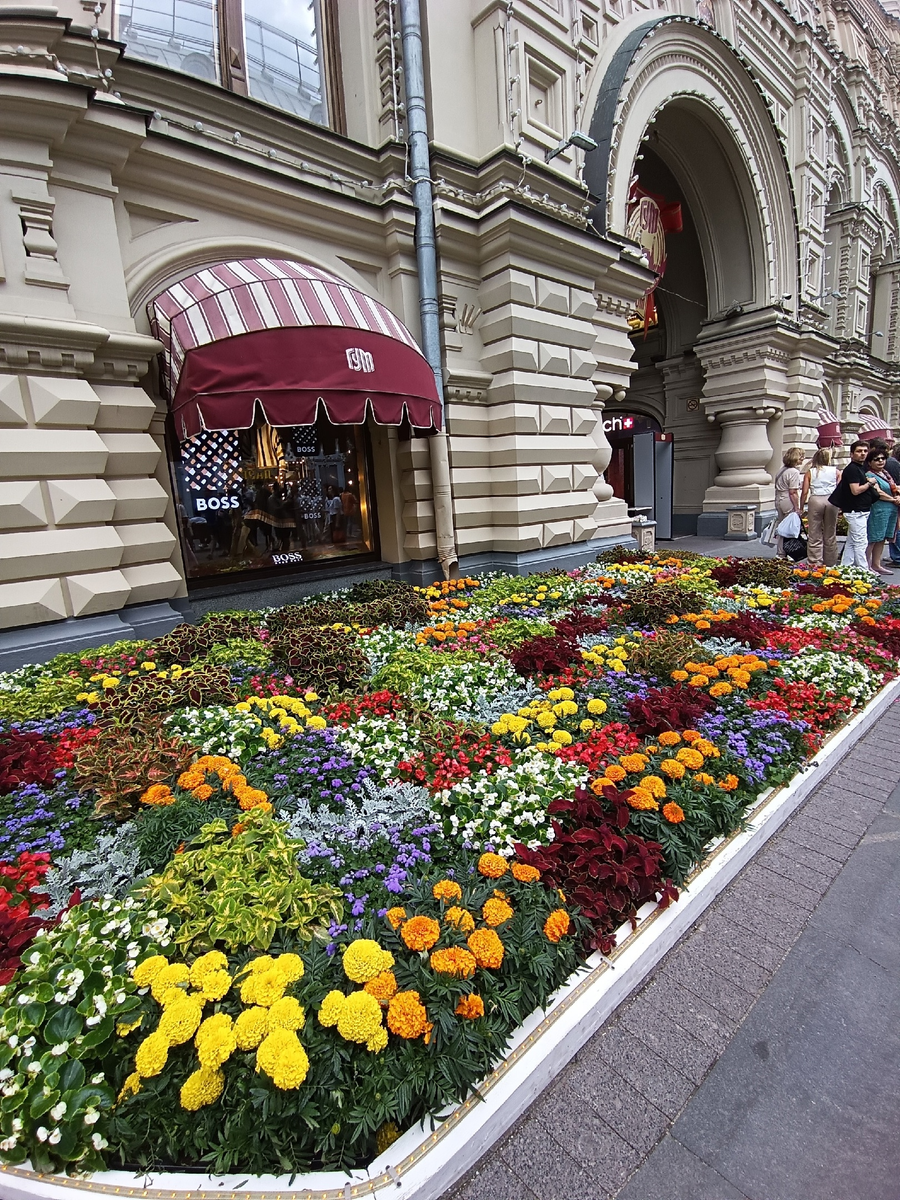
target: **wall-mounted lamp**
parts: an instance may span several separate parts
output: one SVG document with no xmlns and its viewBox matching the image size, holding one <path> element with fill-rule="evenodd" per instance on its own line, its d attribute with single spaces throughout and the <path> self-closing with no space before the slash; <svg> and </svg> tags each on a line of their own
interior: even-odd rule
<svg viewBox="0 0 900 1200">
<path fill-rule="evenodd" d="M 586 133 L 576 130 L 565 140 L 560 142 L 557 147 L 545 154 L 545 160 L 547 163 L 571 145 L 586 152 L 598 149 L 598 143 Z"/>
</svg>

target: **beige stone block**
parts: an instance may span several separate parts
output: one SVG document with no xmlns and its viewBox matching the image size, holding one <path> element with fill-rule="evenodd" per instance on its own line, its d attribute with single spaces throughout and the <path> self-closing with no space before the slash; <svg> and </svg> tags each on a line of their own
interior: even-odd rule
<svg viewBox="0 0 900 1200">
<path fill-rule="evenodd" d="M 573 347 L 570 352 L 571 375 L 576 378 L 591 379 L 595 372 L 597 367 L 597 360 L 593 353 L 580 350 Z"/>
<path fill-rule="evenodd" d="M 484 436 L 489 433 L 490 427 L 491 409 L 476 405 L 452 403 L 447 406 L 447 426 L 452 432 L 450 436 L 451 451 L 457 440 L 469 436 Z"/>
<path fill-rule="evenodd" d="M 74 430 L 34 429 L 6 429 L 0 437 L 0 478 L 16 479 L 29 478 L 47 478 L 102 475 L 107 464 L 107 448 L 94 430 Z"/>
<path fill-rule="evenodd" d="M 542 488 L 543 493 L 568 492 L 572 490 L 572 468 L 565 464 L 554 464 L 541 468 Z"/>
<path fill-rule="evenodd" d="M 563 315 L 530 308 L 515 304 L 506 304 L 484 315 L 479 330 L 485 345 L 506 338 L 519 337 L 590 350 L 596 342 L 596 333 L 592 325 Z"/>
<path fill-rule="evenodd" d="M 551 406 L 541 406 L 540 415 L 541 434 L 570 434 L 570 410 Z"/>
<path fill-rule="evenodd" d="M 431 494 L 431 472 L 421 469 L 405 471 L 401 477 L 400 488 L 404 500 L 412 501 Z"/>
<path fill-rule="evenodd" d="M 568 376 L 570 372 L 570 363 L 568 347 L 544 343 L 539 343 L 538 363 L 540 371 L 545 374 Z"/>
<path fill-rule="evenodd" d="M 55 578 L 0 584 L 0 628 L 9 628 L 63 619 L 67 617 L 65 601 L 60 580 Z"/>
<path fill-rule="evenodd" d="M 540 430 L 540 416 L 538 407 L 533 403 L 513 403 L 493 406 L 490 411 L 490 433 L 492 437 L 507 434 L 537 434 Z"/>
<path fill-rule="evenodd" d="M 165 515 L 168 504 L 168 494 L 154 477 L 111 479 L 106 481 L 115 499 L 115 507 L 112 519 L 116 522 L 143 519 L 159 519 Z"/>
<path fill-rule="evenodd" d="M 134 604 L 169 598 L 177 595 L 183 581 L 180 573 L 171 562 L 157 562 L 133 566 L 124 567 L 122 573 L 130 589 L 129 603 Z"/>
<path fill-rule="evenodd" d="M 572 491 L 591 491 L 593 488 L 598 478 L 598 473 L 594 467 L 590 464 L 584 463 L 574 463 L 572 469 Z"/>
<path fill-rule="evenodd" d="M 47 522 L 44 500 L 39 483 L 32 481 L 11 481 L 0 483 L 0 528 L 9 529 L 42 528 Z"/>
<path fill-rule="evenodd" d="M 542 540 L 545 547 L 572 543 L 574 539 L 573 521 L 555 521 L 546 523 L 543 528 L 543 536 Z"/>
<path fill-rule="evenodd" d="M 108 452 L 107 468 L 105 473 L 111 476 L 126 475 L 148 475 L 153 473 L 159 460 L 161 451 L 154 439 L 147 433 L 103 433 L 99 435 Z"/>
<path fill-rule="evenodd" d="M 548 465 L 552 463 L 570 464 L 574 461 L 583 461 L 591 451 L 586 446 L 584 438 L 543 434 L 539 436 L 504 436 L 491 439 L 492 462 L 498 466 L 519 466 L 529 464 Z"/>
<path fill-rule="evenodd" d="M 537 297 L 537 306 L 542 309 L 568 315 L 570 306 L 569 289 L 564 283 L 554 280 L 538 277 L 536 293 Z"/>
<path fill-rule="evenodd" d="M 528 373 L 516 371 L 510 371 L 495 375 L 490 391 L 490 400 L 497 404 L 516 402 L 520 404 L 532 403 L 539 404 L 553 403 L 563 405 L 584 407 L 594 401 L 596 393 L 592 380 L 584 380 L 558 375 Z"/>
<path fill-rule="evenodd" d="M 482 311 L 486 312 L 501 305 L 513 302 L 532 307 L 536 303 L 535 280 L 533 275 L 515 270 L 503 270 L 485 280 L 479 291 L 479 303 Z"/>
<path fill-rule="evenodd" d="M 0 580 L 14 580 L 117 567 L 121 561 L 123 546 L 115 530 L 108 526 L 88 526 L 88 527 L 8 533 L 0 535 Z"/>
<path fill-rule="evenodd" d="M 411 532 L 427 530 L 434 530 L 435 526 L 433 503 L 429 500 L 417 500 L 404 503 L 402 517 L 404 528 Z"/>
<path fill-rule="evenodd" d="M 586 319 L 592 319 L 597 309 L 595 297 L 591 291 L 574 287 L 570 287 L 570 295 L 569 312 L 571 316 Z"/>
<path fill-rule="evenodd" d="M 573 408 L 571 412 L 572 430 L 572 434 L 583 436 L 590 436 L 594 429 L 599 419 L 599 413 L 595 410 L 587 408 Z"/>
<path fill-rule="evenodd" d="M 404 539 L 404 550 L 414 559 L 419 560 L 436 557 L 436 543 L 434 531 L 410 531 Z"/>
<path fill-rule="evenodd" d="M 494 544 L 494 536 L 495 532 L 493 526 L 482 526 L 470 528 L 462 528 L 456 531 L 457 551 L 459 555 L 479 553 L 493 549 Z"/>
<path fill-rule="evenodd" d="M 536 341 L 514 337 L 493 343 L 486 350 L 480 359 L 484 369 L 493 373 L 506 370 L 517 369 L 527 371 L 537 371 L 539 367 L 539 345 Z"/>
<path fill-rule="evenodd" d="M 0 375 L 0 426 L 23 426 L 28 424 L 19 377 L 14 375 Z"/>
<path fill-rule="evenodd" d="M 537 524 L 496 530 L 494 538 L 494 548 L 500 552 L 510 552 L 514 553 L 540 549 L 543 544 L 543 525 Z"/>
<path fill-rule="evenodd" d="M 542 489 L 542 468 L 536 465 L 521 467 L 492 466 L 488 475 L 491 492 L 494 496 L 509 495 L 539 495 Z"/>
<path fill-rule="evenodd" d="M 124 547 L 121 562 L 123 566 L 169 559 L 175 547 L 176 537 L 163 522 L 151 522 L 118 526 L 116 530 Z"/>
<path fill-rule="evenodd" d="M 121 571 L 115 570 L 68 576 L 66 580 L 74 617 L 118 610 L 128 601 L 131 589 Z"/>
<path fill-rule="evenodd" d="M 149 395 L 140 387 L 130 387 L 122 385 L 105 385 L 97 384 L 94 388 L 100 403 L 94 427 L 100 430 L 123 430 L 146 431 L 156 411 L 156 405 Z"/>
<path fill-rule="evenodd" d="M 578 542 L 588 540 L 595 535 L 597 528 L 597 524 L 593 517 L 577 518 L 573 521 L 573 541 Z"/>
<path fill-rule="evenodd" d="M 106 482 L 101 479 L 50 480 L 48 487 L 54 522 L 58 525 L 102 524 L 112 520 L 115 506 L 115 497 Z"/>
<path fill-rule="evenodd" d="M 31 399 L 35 422 L 39 427 L 44 426 L 72 428 L 87 428 L 93 426 L 99 406 L 99 399 L 89 383 L 85 380 L 70 378 L 27 377 L 27 384 Z"/>
</svg>

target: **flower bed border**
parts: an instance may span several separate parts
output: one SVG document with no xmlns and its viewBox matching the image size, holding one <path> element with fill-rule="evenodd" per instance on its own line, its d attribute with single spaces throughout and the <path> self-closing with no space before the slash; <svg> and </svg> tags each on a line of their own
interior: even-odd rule
<svg viewBox="0 0 900 1200">
<path fill-rule="evenodd" d="M 639 912 L 637 929 L 622 926 L 618 945 L 607 958 L 595 953 L 556 994 L 545 1012 L 532 1014 L 515 1034 L 508 1056 L 479 1087 L 479 1093 L 448 1113 L 447 1119 L 433 1129 L 430 1122 L 408 1131 L 364 1171 L 252 1177 L 241 1173 L 223 1177 L 187 1172 L 146 1175 L 143 1187 L 136 1176 L 123 1171 L 109 1171 L 81 1178 L 39 1174 L 21 1167 L 0 1166 L 0 1200 L 65 1200 L 72 1195 L 138 1197 L 147 1200 L 184 1200 L 202 1193 L 228 1200 L 347 1200 L 369 1197 L 383 1200 L 436 1200 L 459 1180 L 512 1125 L 623 1001 L 628 997 L 722 891 L 894 701 L 900 703 L 900 677 L 881 690 L 865 708 L 826 741 L 820 750 L 789 784 L 763 792 L 749 815 L 750 827 L 714 844 L 704 863 L 693 872 L 677 903 L 662 911 L 648 902 Z"/>
</svg>

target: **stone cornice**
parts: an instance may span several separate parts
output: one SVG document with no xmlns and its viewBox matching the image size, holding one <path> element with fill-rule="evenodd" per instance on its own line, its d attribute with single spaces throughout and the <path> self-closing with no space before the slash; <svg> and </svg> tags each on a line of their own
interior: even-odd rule
<svg viewBox="0 0 900 1200">
<path fill-rule="evenodd" d="M 146 373 L 150 360 L 163 349 L 155 338 L 134 333 L 116 332 L 91 323 L 5 313 L 0 312 L 0 367 L 11 371 L 26 370 L 31 374 L 72 375 L 119 382 L 138 382 Z"/>
</svg>

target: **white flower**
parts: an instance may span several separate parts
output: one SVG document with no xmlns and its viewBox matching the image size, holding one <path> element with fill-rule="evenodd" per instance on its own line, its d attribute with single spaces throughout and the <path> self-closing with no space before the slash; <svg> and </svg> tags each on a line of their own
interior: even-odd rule
<svg viewBox="0 0 900 1200">
<path fill-rule="evenodd" d="M 100 1112 L 92 1108 L 88 1108 L 85 1113 L 83 1120 L 85 1125 L 90 1126 L 96 1124 L 100 1117 Z"/>
<path fill-rule="evenodd" d="M 111 964 L 105 964 L 101 970 L 101 974 L 107 978 L 111 978 L 113 972 L 113 968 Z"/>
<path fill-rule="evenodd" d="M 15 1049 L 18 1045 L 19 1039 L 17 1035 L 14 1034 L 8 1038 L 8 1044 L 11 1048 Z"/>
<path fill-rule="evenodd" d="M 15 1136 L 11 1136 L 0 1141 L 0 1151 L 7 1152 L 15 1148 L 19 1139 Z"/>
<path fill-rule="evenodd" d="M 62 1056 L 68 1051 L 70 1042 L 64 1041 L 55 1045 L 51 1049 L 51 1055 L 58 1057 Z M 29 1065 L 29 1071 L 31 1068 Z"/>
<path fill-rule="evenodd" d="M 23 1125 L 21 1118 L 15 1117 L 12 1122 L 12 1128 L 14 1133 L 18 1133 L 22 1131 Z"/>
<path fill-rule="evenodd" d="M 49 1143 L 54 1145 L 58 1143 L 61 1139 L 61 1131 L 57 1128 L 52 1131 L 49 1135 L 48 1139 Z"/>
<path fill-rule="evenodd" d="M 108 1146 L 108 1142 L 103 1136 L 96 1132 L 93 1133 L 91 1138 L 94 1149 L 99 1152 Z"/>
<path fill-rule="evenodd" d="M 49 1136 L 49 1131 L 45 1127 L 41 1126 L 35 1131 L 35 1135 L 38 1141 L 43 1142 L 47 1141 Z"/>
<path fill-rule="evenodd" d="M 36 1059 L 30 1062 L 29 1062 L 26 1069 L 28 1074 L 35 1075 L 39 1074 L 42 1068 L 40 1062 Z"/>
<path fill-rule="evenodd" d="M 67 1111 L 67 1103 L 62 1100 L 50 1109 L 50 1115 L 56 1122 L 60 1121 Z"/>
<path fill-rule="evenodd" d="M 91 1077 L 91 1083 L 94 1085 L 102 1084 L 105 1080 L 105 1076 L 103 1072 L 99 1072 Z"/>
<path fill-rule="evenodd" d="M 7 1067 L 0 1070 L 0 1083 L 4 1083 L 9 1079 L 13 1077 L 14 1073 L 11 1069 Z"/>
</svg>

